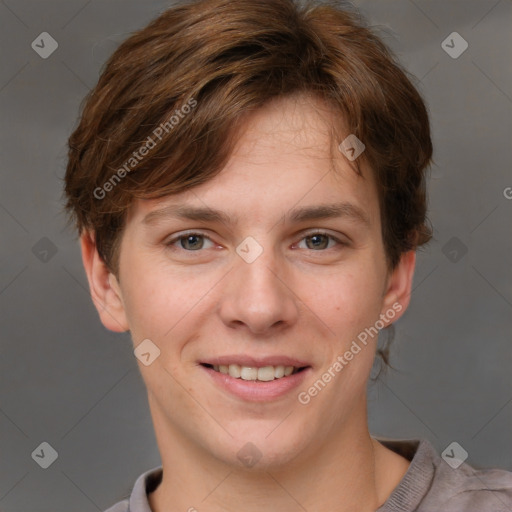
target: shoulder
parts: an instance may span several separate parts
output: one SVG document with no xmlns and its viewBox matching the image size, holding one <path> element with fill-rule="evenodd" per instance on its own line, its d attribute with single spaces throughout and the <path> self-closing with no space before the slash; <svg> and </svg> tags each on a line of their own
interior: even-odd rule
<svg viewBox="0 0 512 512">
<path fill-rule="evenodd" d="M 451 450 L 445 454 L 444 458 L 440 456 L 432 445 L 427 442 L 425 447 L 426 455 L 423 461 L 433 467 L 433 476 L 430 488 L 421 503 L 418 512 L 436 512 L 441 509 L 447 511 L 482 512 L 480 511 L 504 512 L 512 510 L 512 472 L 499 469 L 478 469 L 466 463 L 456 459 L 456 454 Z"/>
<path fill-rule="evenodd" d="M 129 512 L 129 499 L 128 501 L 127 499 L 117 503 L 105 511 L 106 512 Z"/>
<path fill-rule="evenodd" d="M 498 469 L 477 469 L 465 463 L 455 469 L 451 467 L 439 457 L 439 464 L 436 468 L 431 490 L 425 498 L 424 508 L 419 509 L 428 512 L 437 508 L 440 504 L 447 510 L 457 511 L 462 510 L 469 512 L 486 510 L 496 512 L 504 512 L 512 510 L 512 472 Z"/>
<path fill-rule="evenodd" d="M 383 444 L 410 461 L 409 467 L 398 486 L 378 512 L 393 512 L 411 510 L 418 512 L 512 512 L 512 472 L 499 469 L 478 469 L 458 459 L 454 450 L 444 451 L 442 458 L 431 443 L 425 439 L 419 440 L 380 440 Z"/>
</svg>

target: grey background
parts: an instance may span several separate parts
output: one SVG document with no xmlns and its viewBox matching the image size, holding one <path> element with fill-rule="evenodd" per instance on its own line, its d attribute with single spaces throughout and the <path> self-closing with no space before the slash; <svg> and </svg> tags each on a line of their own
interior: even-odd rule
<svg viewBox="0 0 512 512">
<path fill-rule="evenodd" d="M 66 162 L 66 140 L 76 123 L 79 102 L 97 80 L 100 67 L 120 41 L 171 5 L 169 1 L 71 0 L 66 1 L 5 0 L 0 3 L 1 72 L 0 79 L 1 137 L 0 215 L 0 510 L 4 512 L 101 511 L 127 495 L 138 474 L 160 464 L 143 386 L 128 336 L 109 333 L 101 325 L 90 299 L 74 233 L 67 226 L 61 203 L 62 178 Z M 512 2 L 508 0 L 370 1 L 356 3 L 416 78 L 431 112 L 436 158 L 430 178 L 430 215 L 436 238 L 419 255 L 411 307 L 397 325 L 392 361 L 396 369 L 368 389 L 371 434 L 384 437 L 428 437 L 440 452 L 455 440 L 469 453 L 468 463 L 481 467 L 500 467 L 512 470 L 512 314 L 512 201 L 505 196 L 512 185 L 511 161 L 512 107 Z M 58 452 L 58 459 L 47 469 L 42 469 L 30 455 L 45 440 Z M 470 44 L 458 59 L 451 58 L 440 45 L 455 30 Z M 42 59 L 30 45 L 45 30 L 60 46 L 48 59 Z"/>
</svg>

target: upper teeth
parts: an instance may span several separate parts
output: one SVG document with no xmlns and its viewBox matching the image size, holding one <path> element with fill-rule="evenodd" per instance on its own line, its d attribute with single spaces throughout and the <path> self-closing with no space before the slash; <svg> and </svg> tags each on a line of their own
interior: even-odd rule
<svg viewBox="0 0 512 512">
<path fill-rule="evenodd" d="M 218 372 L 229 375 L 234 378 L 240 378 L 244 380 L 249 380 L 270 381 L 291 375 L 296 368 L 292 366 L 267 366 L 258 368 L 254 367 L 241 366 L 237 364 L 232 364 L 228 365 L 214 365 L 213 369 Z"/>
</svg>

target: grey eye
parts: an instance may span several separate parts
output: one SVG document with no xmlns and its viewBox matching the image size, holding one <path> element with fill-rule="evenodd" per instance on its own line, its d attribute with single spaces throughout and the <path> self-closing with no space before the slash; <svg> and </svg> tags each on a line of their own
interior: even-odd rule
<svg viewBox="0 0 512 512">
<path fill-rule="evenodd" d="M 319 250 L 328 248 L 331 237 L 327 235 L 318 233 L 320 234 L 316 234 L 310 235 L 305 237 L 304 240 L 306 240 L 306 245 L 308 249 Z"/>
<path fill-rule="evenodd" d="M 191 235 L 187 235 L 180 238 L 180 244 L 183 249 L 188 250 L 198 250 L 204 247 L 204 236 L 200 235 L 192 234 Z"/>
</svg>

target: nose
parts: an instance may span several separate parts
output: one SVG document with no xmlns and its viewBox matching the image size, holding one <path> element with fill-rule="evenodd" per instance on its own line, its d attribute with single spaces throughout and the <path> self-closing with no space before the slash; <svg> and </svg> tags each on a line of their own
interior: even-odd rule
<svg viewBox="0 0 512 512">
<path fill-rule="evenodd" d="M 225 325 L 231 328 L 246 329 L 254 334 L 271 334 L 276 331 L 289 327 L 297 321 L 299 313 L 298 304 L 298 299 L 293 292 L 293 284 L 290 279 L 290 272 L 286 272 L 284 264 L 279 265 L 272 250 L 265 250 L 255 261 L 249 262 L 237 256 L 235 260 L 235 266 L 229 273 L 225 281 L 219 311 L 220 316 Z"/>
</svg>

